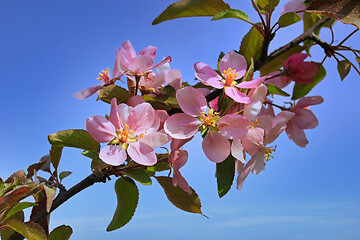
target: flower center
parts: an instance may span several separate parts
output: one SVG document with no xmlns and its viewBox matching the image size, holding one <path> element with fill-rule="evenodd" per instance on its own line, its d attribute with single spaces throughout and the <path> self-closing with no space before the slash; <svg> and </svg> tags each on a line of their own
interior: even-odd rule
<svg viewBox="0 0 360 240">
<path fill-rule="evenodd" d="M 250 128 L 254 128 L 255 127 L 260 126 L 258 120 L 256 119 L 255 121 L 251 121 L 250 124 Z"/>
<path fill-rule="evenodd" d="M 226 80 L 223 80 L 224 85 L 228 87 L 231 87 L 237 84 L 237 82 L 235 80 L 238 75 L 238 74 L 235 69 L 231 69 L 230 66 L 228 69 L 223 71 L 225 79 Z"/>
<path fill-rule="evenodd" d="M 198 124 L 203 124 L 207 126 L 208 127 L 214 127 L 216 126 L 216 122 L 219 121 L 220 117 L 219 118 L 219 113 L 212 111 L 214 110 L 210 108 L 208 111 L 208 113 L 206 116 L 205 112 L 201 112 L 201 116 L 199 117 L 200 123 Z"/>
<path fill-rule="evenodd" d="M 131 133 L 135 132 L 133 130 L 129 130 L 129 126 L 126 124 L 124 129 L 119 129 L 121 130 L 117 131 L 117 135 L 120 142 L 125 143 L 126 143 L 131 134 Z"/>
<path fill-rule="evenodd" d="M 277 145 L 273 146 L 275 147 L 268 147 L 264 148 L 261 150 L 264 154 L 264 158 L 266 162 L 271 160 L 274 157 L 271 154 L 274 152 L 276 152 Z"/>
<path fill-rule="evenodd" d="M 99 74 L 100 77 L 97 78 L 97 80 L 101 80 L 102 81 L 106 84 L 109 84 L 111 79 L 110 78 L 109 71 L 110 69 L 108 68 L 107 67 L 105 72 L 104 70 L 100 73 Z"/>
</svg>

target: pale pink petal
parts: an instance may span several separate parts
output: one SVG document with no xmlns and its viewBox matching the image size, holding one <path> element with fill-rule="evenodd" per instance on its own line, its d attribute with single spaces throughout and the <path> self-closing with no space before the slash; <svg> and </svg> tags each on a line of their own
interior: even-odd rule
<svg viewBox="0 0 360 240">
<path fill-rule="evenodd" d="M 169 56 L 165 58 L 160 62 L 151 67 L 152 68 L 147 69 L 148 71 L 159 67 L 163 65 L 172 61 L 171 57 Z"/>
<path fill-rule="evenodd" d="M 120 65 L 121 63 L 120 62 L 121 52 L 120 54 L 120 49 L 118 49 L 116 53 L 114 66 L 112 74 L 113 78 L 120 74 L 121 73 L 123 73 L 121 68 Z"/>
<path fill-rule="evenodd" d="M 185 150 L 175 150 L 171 152 L 170 157 L 173 169 L 177 171 L 185 165 L 188 159 L 188 152 Z"/>
<path fill-rule="evenodd" d="M 160 128 L 161 121 L 159 116 L 158 115 L 157 111 L 155 109 L 154 114 L 154 119 L 153 123 L 150 128 L 145 132 L 149 133 L 158 132 Z"/>
<path fill-rule="evenodd" d="M 303 129 L 300 129 L 297 125 L 292 123 L 292 121 L 291 121 L 287 123 L 287 125 L 286 132 L 290 140 L 294 141 L 298 146 L 305 148 L 308 143 L 308 141 L 305 134 Z"/>
<path fill-rule="evenodd" d="M 104 84 L 99 84 L 85 89 L 78 92 L 75 92 L 71 95 L 74 95 L 72 96 L 78 99 L 83 99 L 87 98 L 96 93 L 101 89 L 103 88 Z"/>
<path fill-rule="evenodd" d="M 262 77 L 251 81 L 245 81 L 240 83 L 234 86 L 241 88 L 256 88 L 260 86 L 264 81 L 266 77 Z"/>
<path fill-rule="evenodd" d="M 101 149 L 99 156 L 100 159 L 106 163 L 113 166 L 118 166 L 124 163 L 124 162 L 127 158 L 127 155 L 120 145 L 116 146 L 112 145 L 109 145 Z"/>
<path fill-rule="evenodd" d="M 222 78 L 218 73 L 206 64 L 202 62 L 198 62 L 194 64 L 196 78 L 200 80 L 203 84 L 212 86 L 216 88 L 223 88 L 223 84 L 218 80 L 221 80 Z"/>
<path fill-rule="evenodd" d="M 133 107 L 128 106 L 127 104 L 122 103 L 118 105 L 118 112 L 121 124 L 121 129 L 124 129 L 126 124 L 128 123 L 128 119 L 130 114 L 133 110 Z"/>
<path fill-rule="evenodd" d="M 196 88 L 202 95 L 206 97 L 211 91 L 210 89 L 206 88 Z"/>
<path fill-rule="evenodd" d="M 168 111 L 162 110 L 156 110 L 156 114 L 157 114 L 160 120 L 160 123 L 159 130 L 163 129 L 164 124 L 167 119 L 169 116 L 167 112 Z"/>
<path fill-rule="evenodd" d="M 252 173 L 257 175 L 264 171 L 265 170 L 264 155 L 261 151 L 257 151 L 259 152 L 255 155 L 255 163 L 252 169 Z"/>
<path fill-rule="evenodd" d="M 294 0 L 290 1 L 286 4 L 285 5 L 281 10 L 281 14 L 284 14 L 288 12 L 295 12 L 302 11 L 306 9 L 306 7 L 304 3 L 304 0 Z M 302 18 L 304 17 L 304 13 L 302 12 L 300 13 L 296 13 Z"/>
<path fill-rule="evenodd" d="M 243 147 L 248 154 L 249 152 L 249 155 L 254 156 L 263 145 L 264 131 L 264 129 L 260 128 L 250 128 L 246 137 L 242 139 L 242 143 Z"/>
<path fill-rule="evenodd" d="M 311 110 L 307 109 L 299 109 L 295 111 L 295 115 L 296 114 L 293 120 L 293 124 L 294 122 L 299 128 L 304 129 L 312 129 L 318 126 L 318 120 L 315 115 Z"/>
<path fill-rule="evenodd" d="M 127 151 L 130 157 L 136 162 L 142 165 L 147 166 L 151 166 L 157 163 L 157 158 L 154 149 L 150 146 L 142 142 L 134 142 L 129 144 Z"/>
<path fill-rule="evenodd" d="M 204 113 L 207 107 L 207 103 L 206 99 L 199 91 L 194 88 L 190 86 L 177 90 L 176 97 L 179 104 L 179 105 L 183 111 L 185 113 L 193 117 L 200 116 L 203 111 Z"/>
<path fill-rule="evenodd" d="M 190 195 L 192 194 L 192 191 L 189 185 L 185 179 L 181 174 L 179 171 L 175 171 L 174 169 L 173 178 L 173 185 L 176 186 L 174 187 L 179 186 L 186 192 Z"/>
<path fill-rule="evenodd" d="M 261 110 L 263 105 L 262 102 L 258 101 L 257 101 L 249 104 L 245 105 L 243 115 L 250 121 L 251 121 L 255 120 L 257 116 Z"/>
<path fill-rule="evenodd" d="M 281 89 L 289 85 L 291 83 L 292 79 L 286 76 L 277 76 L 279 77 L 275 77 L 265 81 L 266 84 L 270 84 L 274 85 L 279 88 Z"/>
<path fill-rule="evenodd" d="M 209 102 L 209 107 L 215 111 L 218 111 L 218 103 L 219 97 L 216 97 L 215 99 Z"/>
<path fill-rule="evenodd" d="M 238 174 L 240 173 L 243 168 L 245 164 L 242 162 L 238 160 L 235 160 L 235 169 Z"/>
<path fill-rule="evenodd" d="M 241 190 L 244 184 L 245 179 L 247 178 L 250 172 L 253 168 L 255 164 L 256 158 L 257 153 L 256 155 L 251 158 L 246 164 L 239 172 L 239 174 L 237 180 L 237 189 L 240 190 Z"/>
<path fill-rule="evenodd" d="M 136 135 L 142 133 L 146 131 L 153 125 L 155 118 L 155 112 L 153 108 L 150 104 L 146 102 L 147 103 L 142 103 L 134 107 L 128 118 L 127 122 L 130 130 L 132 130 L 135 132 L 132 134 Z"/>
<path fill-rule="evenodd" d="M 140 95 L 136 95 L 131 97 L 127 100 L 126 104 L 129 106 L 134 107 L 139 104 L 142 103 L 146 102 Z"/>
<path fill-rule="evenodd" d="M 182 86 L 181 85 L 181 74 L 179 70 L 177 69 L 172 69 L 172 70 L 168 72 L 165 78 L 165 82 L 166 81 L 168 85 L 172 86 L 175 90 L 179 90 Z"/>
<path fill-rule="evenodd" d="M 218 133 L 210 130 L 208 134 L 204 137 L 202 144 L 202 147 L 204 152 L 208 159 L 216 163 L 218 163 L 223 161 L 229 156 L 230 152 L 230 144 L 228 140 L 225 137 Z"/>
<path fill-rule="evenodd" d="M 258 115 L 260 116 L 265 115 L 269 115 L 273 117 L 275 117 L 274 109 L 273 108 L 271 104 L 269 104 L 268 103 L 267 108 L 263 106 Z"/>
<path fill-rule="evenodd" d="M 266 135 L 266 141 L 265 145 L 271 143 L 284 131 L 286 127 L 286 123 L 292 119 L 295 115 L 295 113 L 287 111 L 281 111 L 271 122 L 271 127 L 269 131 Z"/>
<path fill-rule="evenodd" d="M 147 55 L 145 56 L 150 56 L 152 59 L 153 60 L 155 59 L 156 55 L 157 48 L 153 46 L 149 46 L 139 52 L 138 56 Z"/>
<path fill-rule="evenodd" d="M 164 128 L 165 132 L 171 136 L 172 137 L 178 139 L 186 139 L 191 137 L 198 131 L 199 125 L 199 121 L 195 118 L 183 113 L 179 113 L 171 116 L 165 121 Z"/>
<path fill-rule="evenodd" d="M 116 59 L 119 59 L 118 62 L 115 62 L 116 66 L 117 64 L 121 70 L 127 70 L 130 66 L 131 61 L 137 56 L 135 51 L 130 41 L 129 40 L 125 40 L 122 45 L 118 50 L 116 55 Z"/>
<path fill-rule="evenodd" d="M 153 148 L 162 146 L 163 145 L 170 141 L 171 139 L 167 134 L 159 132 L 155 132 L 147 134 L 146 134 L 141 138 L 137 141 L 145 143 Z"/>
<path fill-rule="evenodd" d="M 217 123 L 220 133 L 225 137 L 229 139 L 239 139 L 245 137 L 247 133 L 250 126 L 249 122 L 246 118 L 241 116 L 237 114 L 229 114 L 222 117 L 221 118 Z"/>
<path fill-rule="evenodd" d="M 320 104 L 325 100 L 320 96 L 312 96 L 308 97 L 304 97 L 299 100 L 296 105 L 294 109 L 299 109 L 307 107 L 311 105 L 315 105 Z"/>
<path fill-rule="evenodd" d="M 267 94 L 267 89 L 266 85 L 262 84 L 260 86 L 252 89 L 251 90 L 248 94 L 248 97 L 250 97 L 251 101 L 254 102 L 258 101 L 263 102 Z"/>
<path fill-rule="evenodd" d="M 153 63 L 153 61 L 151 57 L 149 56 L 139 56 L 135 58 L 134 58 L 130 61 L 128 69 L 134 73 L 134 75 L 138 75 L 139 76 L 143 74 L 152 67 Z"/>
<path fill-rule="evenodd" d="M 240 139 L 234 139 L 231 146 L 231 152 L 232 156 L 233 156 L 238 160 L 243 163 L 245 163 L 245 153 Z"/>
<path fill-rule="evenodd" d="M 119 115 L 117 103 L 117 99 L 115 98 L 114 97 L 111 101 L 111 109 L 109 119 L 111 123 L 116 127 L 114 128 L 118 130 L 123 128 L 124 124 L 121 119 Z"/>
<path fill-rule="evenodd" d="M 177 149 L 179 149 L 185 144 L 194 138 L 192 137 L 185 139 L 176 139 L 174 138 L 171 142 L 170 147 L 171 151 L 173 151 Z"/>
<path fill-rule="evenodd" d="M 235 102 L 248 104 L 252 102 L 251 101 L 249 97 L 235 88 L 236 87 L 226 87 L 225 90 L 226 95 L 233 99 Z"/>
<path fill-rule="evenodd" d="M 246 72 L 247 70 L 247 66 L 246 59 L 241 55 L 233 51 L 230 51 L 223 57 L 219 63 L 219 68 L 221 73 L 223 74 L 223 72 L 229 68 L 233 69 L 231 70 L 236 70 L 236 73 L 238 73 L 237 79 L 241 78 Z"/>
<path fill-rule="evenodd" d="M 92 136 L 95 140 L 101 143 L 109 142 L 111 140 L 116 137 L 117 137 L 115 130 L 115 128 L 113 124 L 105 118 L 101 116 L 95 115 L 96 116 L 89 117 L 85 122 L 85 126 L 87 130 Z"/>
<path fill-rule="evenodd" d="M 255 127 L 259 127 L 265 130 L 265 135 L 270 131 L 271 127 L 271 122 L 274 118 L 273 116 L 269 115 L 260 115 L 262 116 L 258 116 L 255 122 L 253 120 L 253 122 L 255 125 Z"/>
</svg>

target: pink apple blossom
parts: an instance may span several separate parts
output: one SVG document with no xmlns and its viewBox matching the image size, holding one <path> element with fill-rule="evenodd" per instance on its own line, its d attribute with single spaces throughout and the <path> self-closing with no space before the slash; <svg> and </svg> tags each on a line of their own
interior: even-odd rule
<svg viewBox="0 0 360 240">
<path fill-rule="evenodd" d="M 209 129 L 208 134 L 204 137 L 202 147 L 205 154 L 210 160 L 217 163 L 225 160 L 230 153 L 231 148 L 228 139 L 239 139 L 245 136 L 249 128 L 249 123 L 247 119 L 237 114 L 230 114 L 220 117 L 211 107 L 206 115 L 207 102 L 204 96 L 199 91 L 192 87 L 188 86 L 178 91 L 176 97 L 179 104 L 184 113 L 181 113 L 170 116 L 166 121 L 164 125 L 164 130 L 172 137 L 178 139 L 186 139 L 192 137 L 200 129 L 202 130 Z"/>
<path fill-rule="evenodd" d="M 255 80 L 238 83 L 237 84 L 236 80 L 242 78 L 246 72 L 247 68 L 246 59 L 241 55 L 233 51 L 230 51 L 223 57 L 219 63 L 219 68 L 222 75 L 220 75 L 214 70 L 206 64 L 201 62 L 195 63 L 194 67 L 196 72 L 195 74 L 197 78 L 201 82 L 205 85 L 220 89 L 224 88 L 225 94 L 231 98 L 236 102 L 241 103 L 250 103 L 250 98 L 245 94 L 238 89 L 241 88 L 253 88 L 259 86 L 264 80 L 264 78 L 257 79 Z"/>
<path fill-rule="evenodd" d="M 304 0 L 292 0 L 290 1 L 284 5 L 284 6 L 281 10 L 281 14 L 284 14 L 290 12 L 295 12 L 304 11 L 306 9 L 306 5 L 304 4 Z M 298 13 L 297 14 L 302 18 L 304 17 L 304 13 L 302 12 Z"/>
<path fill-rule="evenodd" d="M 314 105 L 320 104 L 325 100 L 320 96 L 314 96 L 310 97 L 305 97 L 300 99 L 297 103 L 291 110 L 295 115 L 287 124 L 286 132 L 290 140 L 294 141 L 297 145 L 301 147 L 305 147 L 308 143 L 308 141 L 304 132 L 304 129 L 311 129 L 315 128 L 318 124 L 318 120 L 314 114 L 311 110 L 309 106 Z"/>
<path fill-rule="evenodd" d="M 109 120 L 101 116 L 96 115 L 91 117 L 86 120 L 85 125 L 88 132 L 93 136 L 95 140 L 101 143 L 110 142 L 107 146 L 101 149 L 99 156 L 104 162 L 110 165 L 117 166 L 122 164 L 126 160 L 128 155 L 136 162 L 142 165 L 149 166 L 154 165 L 157 161 L 156 155 L 153 148 L 158 147 L 169 141 L 168 136 L 164 133 L 157 132 L 159 125 L 155 112 L 151 105 L 148 103 L 141 103 L 133 108 L 125 104 L 119 104 L 118 106 L 115 98 L 111 102 L 111 110 Z"/>
<path fill-rule="evenodd" d="M 316 75 L 318 71 L 318 68 L 316 64 L 312 62 L 304 62 L 304 60 L 310 55 L 303 53 L 297 53 L 292 55 L 292 56 L 288 58 L 284 65 L 284 69 L 285 75 L 292 79 L 294 81 L 298 83 L 304 84 L 311 83 Z"/>
</svg>

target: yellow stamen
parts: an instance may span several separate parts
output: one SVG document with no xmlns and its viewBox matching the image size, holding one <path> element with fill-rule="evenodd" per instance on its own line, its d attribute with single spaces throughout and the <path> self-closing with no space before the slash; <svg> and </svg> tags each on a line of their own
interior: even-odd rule
<svg viewBox="0 0 360 240">
<path fill-rule="evenodd" d="M 127 140 L 134 131 L 133 130 L 129 130 L 129 126 L 126 124 L 124 129 L 121 130 L 121 128 L 117 133 L 118 137 L 120 142 L 127 142 Z"/>
<path fill-rule="evenodd" d="M 100 73 L 99 74 L 100 77 L 97 78 L 97 80 L 101 80 L 105 82 L 108 81 L 110 81 L 110 77 L 109 73 L 110 69 L 108 68 L 107 67 L 105 72 L 104 70 Z"/>
<path fill-rule="evenodd" d="M 264 158 L 266 162 L 271 160 L 274 157 L 271 154 L 274 152 L 276 152 L 277 145 L 273 146 L 275 147 L 267 147 L 263 149 L 262 150 L 263 154 L 264 152 Z"/>
<path fill-rule="evenodd" d="M 238 74 L 235 69 L 231 69 L 230 66 L 228 69 L 223 71 L 225 79 L 223 82 L 225 86 L 230 87 L 231 87 L 237 84 L 237 82 L 235 80 L 238 75 Z"/>
<path fill-rule="evenodd" d="M 253 122 L 254 121 L 250 122 L 250 128 L 255 128 L 253 127 L 259 126 L 259 123 L 257 119 Z"/>
<path fill-rule="evenodd" d="M 219 119 L 218 115 L 220 114 L 218 113 L 213 111 L 213 109 L 210 109 L 209 108 L 207 116 L 204 112 L 202 112 L 200 117 L 199 118 L 200 122 L 199 123 L 200 125 L 203 124 L 207 126 L 208 127 L 215 127 L 216 125 L 216 123 Z"/>
</svg>

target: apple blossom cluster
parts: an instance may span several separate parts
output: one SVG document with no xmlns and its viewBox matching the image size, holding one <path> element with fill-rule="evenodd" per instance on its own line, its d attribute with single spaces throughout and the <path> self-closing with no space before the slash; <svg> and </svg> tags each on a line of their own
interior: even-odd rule
<svg viewBox="0 0 360 240">
<path fill-rule="evenodd" d="M 132 161 L 143 166 L 154 166 L 158 160 L 155 149 L 171 142 L 168 152 L 168 160 L 173 172 L 173 186 L 179 186 L 190 195 L 193 191 L 179 171 L 186 163 L 190 154 L 182 147 L 198 133 L 203 137 L 202 149 L 207 158 L 214 163 L 221 163 L 230 157 L 235 159 L 235 167 L 238 174 L 237 188 L 241 189 L 249 173 L 258 174 L 264 171 L 268 161 L 272 159 L 277 147 L 274 142 L 282 132 L 286 132 L 290 140 L 302 148 L 309 143 L 303 130 L 315 128 L 318 124 L 317 118 L 308 106 L 323 103 L 322 96 L 304 97 L 287 108 L 273 103 L 273 94 L 268 92 L 268 86 L 272 85 L 279 89 L 285 88 L 292 82 L 303 84 L 311 83 L 319 68 L 315 63 L 303 61 L 309 56 L 303 53 L 297 53 L 288 58 L 281 69 L 256 79 L 248 73 L 250 69 L 245 58 L 234 51 L 227 52 L 218 63 L 219 69 L 215 70 L 203 62 L 194 63 L 196 79 L 200 82 L 193 86 L 182 82 L 180 71 L 176 69 L 170 70 L 171 56 L 154 65 L 157 47 L 148 46 L 137 54 L 128 40 L 117 50 L 112 78 L 109 75 L 109 69 L 101 73 L 98 79 L 104 83 L 76 92 L 74 96 L 80 99 L 86 98 L 98 92 L 126 76 L 128 84 L 130 97 L 119 103 L 115 95 L 111 100 L 110 116 L 106 117 L 96 115 L 88 118 L 85 122 L 85 128 L 98 143 L 108 143 L 100 151 L 99 158 L 109 166 L 123 166 Z M 174 97 L 173 109 L 164 110 L 158 107 L 161 98 Z M 220 96 L 208 102 L 206 96 L 215 89 L 221 89 Z M 171 89 L 171 96 L 163 90 L 165 82 L 167 90 Z M 142 96 L 136 94 L 139 89 Z M 280 111 L 273 111 L 275 106 Z M 131 90 L 135 86 L 135 91 Z"/>
</svg>

